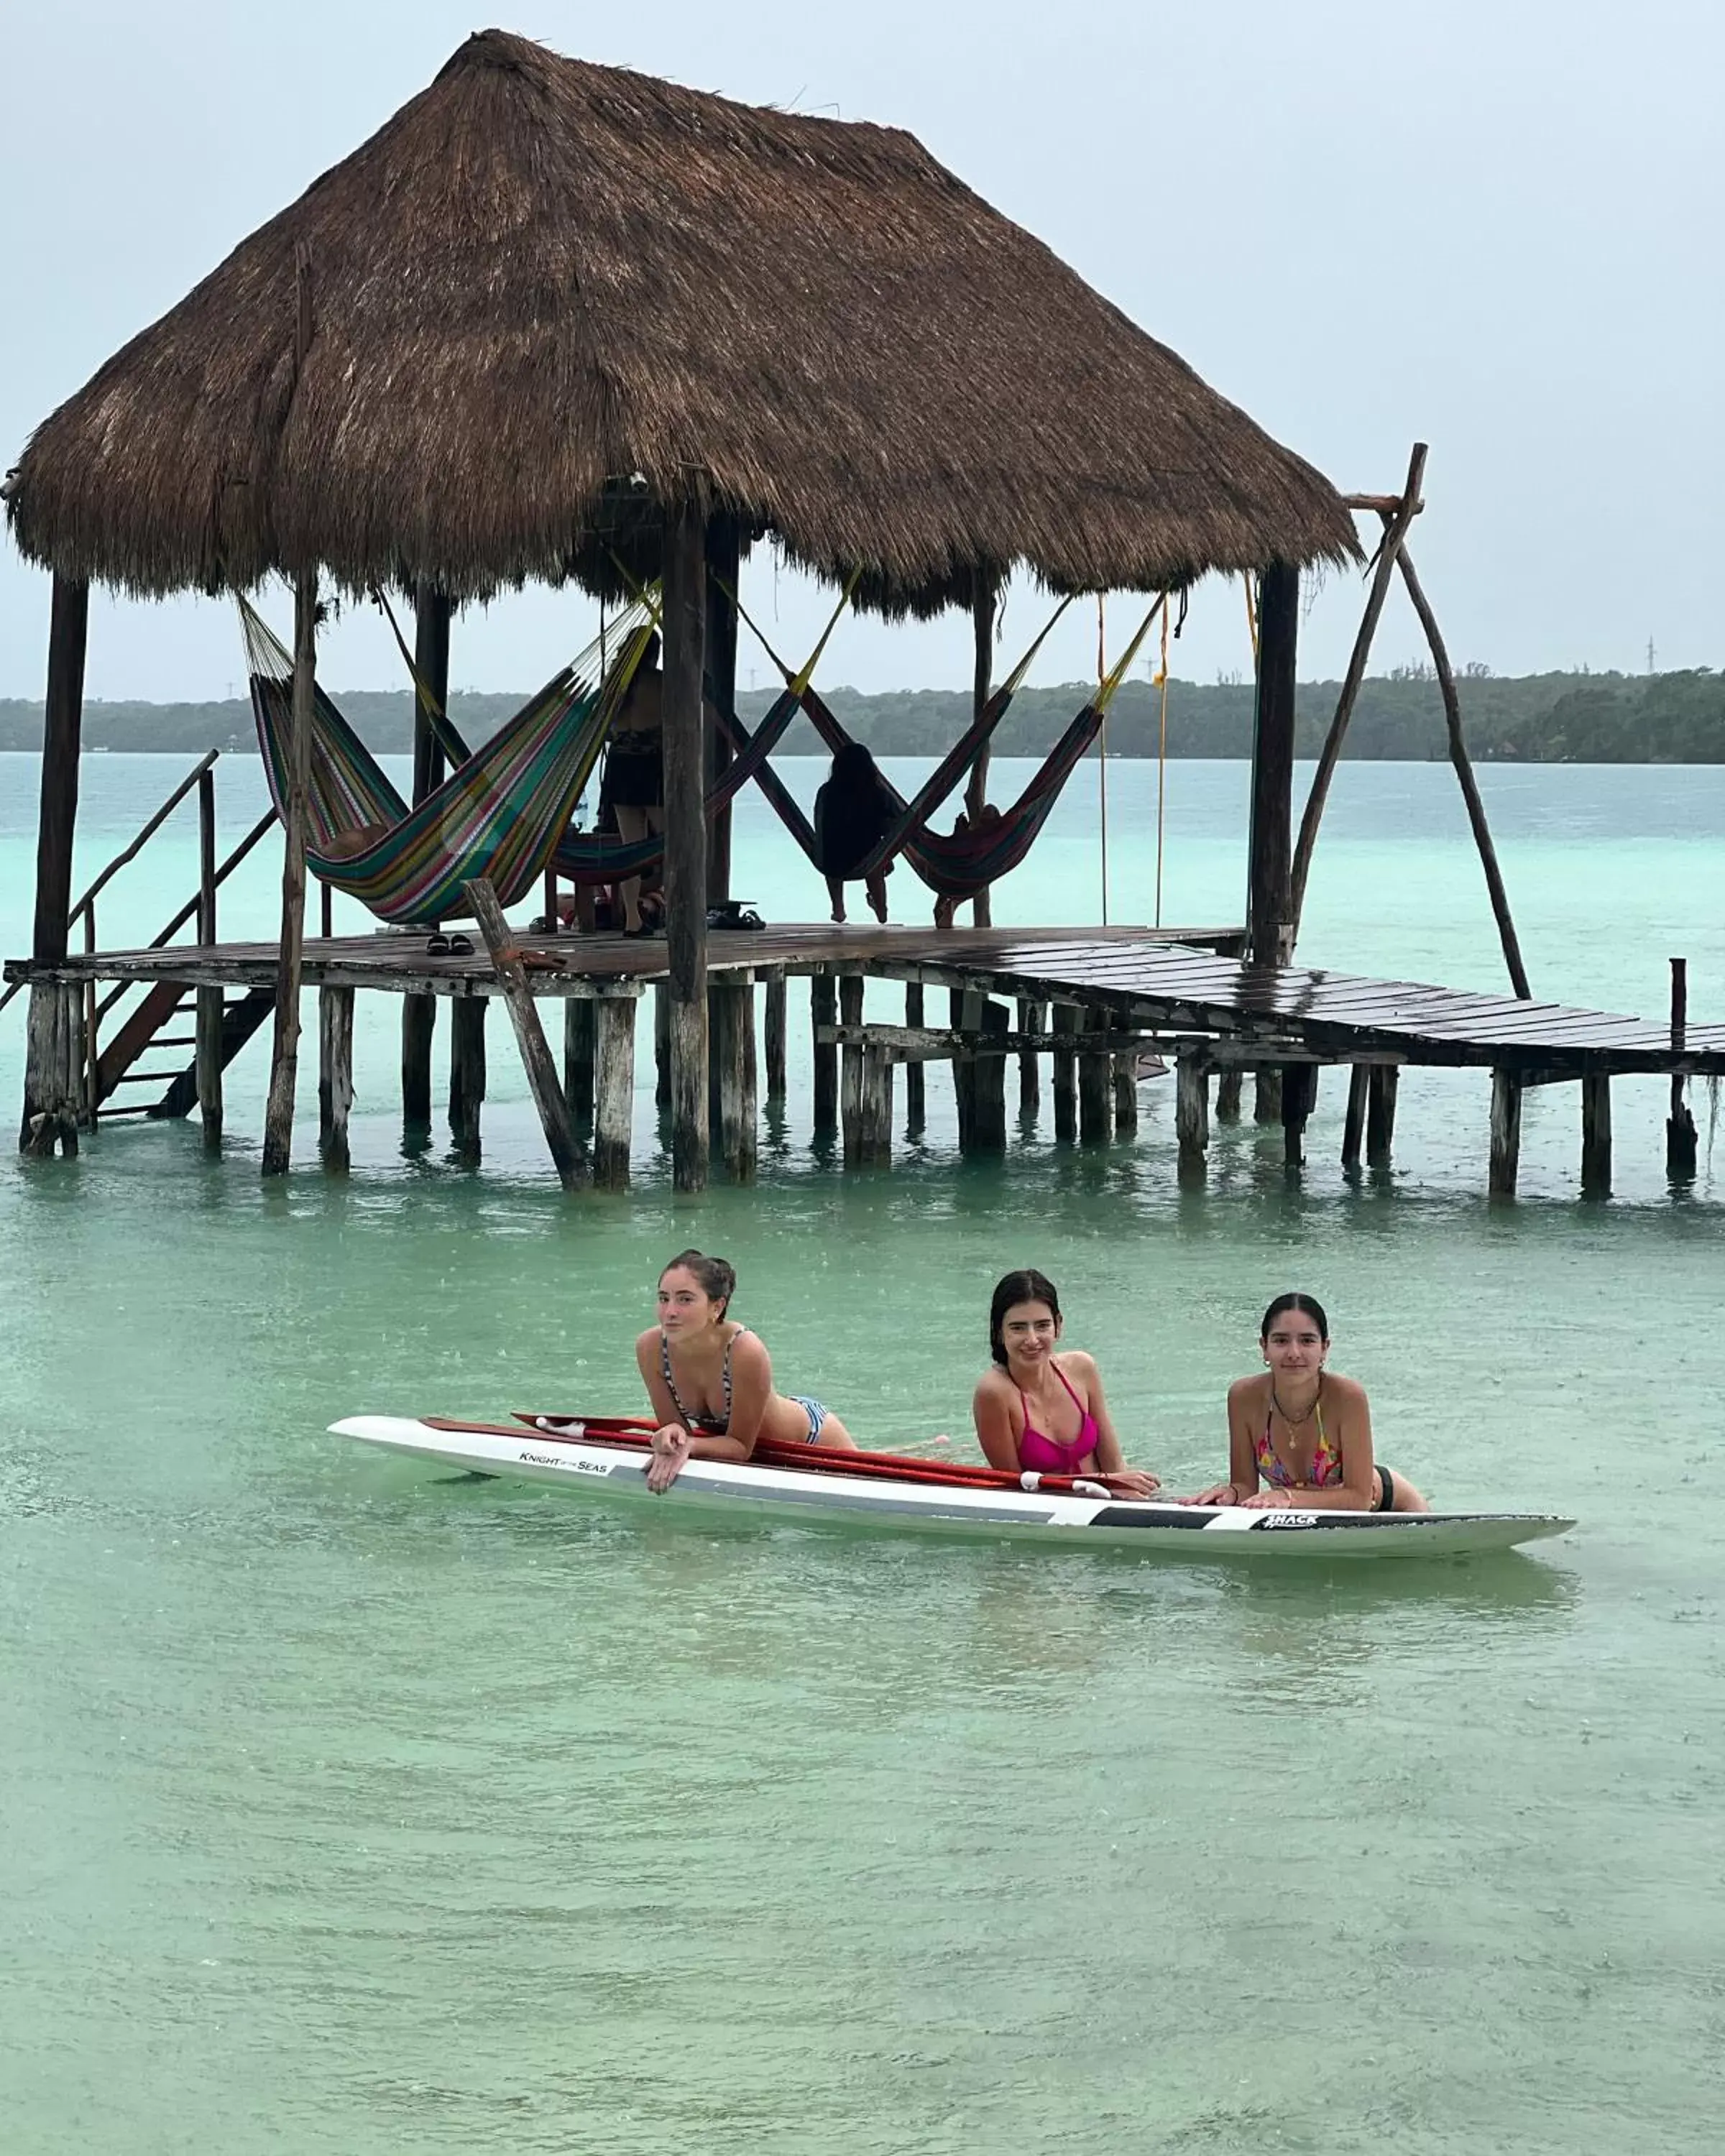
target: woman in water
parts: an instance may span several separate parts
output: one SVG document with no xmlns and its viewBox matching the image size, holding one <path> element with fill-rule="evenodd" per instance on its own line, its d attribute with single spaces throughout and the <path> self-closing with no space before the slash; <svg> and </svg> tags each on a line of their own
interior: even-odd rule
<svg viewBox="0 0 1725 2156">
<path fill-rule="evenodd" d="M 638 1337 L 635 1354 L 659 1425 L 654 1435 L 647 1486 L 656 1493 L 668 1487 L 691 1457 L 747 1461 L 758 1440 L 855 1450 L 855 1442 L 840 1420 L 812 1397 L 781 1395 L 773 1389 L 771 1359 L 759 1337 L 726 1315 L 737 1276 L 728 1262 L 691 1250 L 681 1253 L 665 1269 L 658 1285 L 658 1323 Z"/>
<path fill-rule="evenodd" d="M 1425 1498 L 1404 1478 L 1374 1460 L 1369 1404 L 1360 1383 L 1326 1368 L 1331 1342 L 1325 1312 L 1314 1298 L 1296 1292 L 1278 1296 L 1266 1312 L 1260 1336 L 1265 1371 L 1235 1380 L 1228 1391 L 1231 1478 L 1188 1502 L 1259 1507 L 1424 1512 L 1429 1509 Z"/>
<path fill-rule="evenodd" d="M 1024 1270 L 1007 1274 L 993 1291 L 989 1322 L 990 1348 L 995 1366 L 978 1383 L 972 1406 L 978 1438 L 990 1466 L 1014 1474 L 1032 1471 L 1065 1476 L 1101 1476 L 1117 1495 L 1147 1498 L 1161 1486 L 1155 1475 L 1128 1469 L 1104 1398 L 1099 1372 L 1091 1355 L 1077 1351 L 1056 1352 L 1063 1326 L 1056 1289 L 1039 1270 Z"/>
</svg>

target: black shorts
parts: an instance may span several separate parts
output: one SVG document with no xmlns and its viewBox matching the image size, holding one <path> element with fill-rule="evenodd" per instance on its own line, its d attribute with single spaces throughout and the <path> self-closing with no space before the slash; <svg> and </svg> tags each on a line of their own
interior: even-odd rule
<svg viewBox="0 0 1725 2156">
<path fill-rule="evenodd" d="M 1378 1496 L 1372 1508 L 1375 1512 L 1392 1512 L 1395 1508 L 1395 1486 L 1393 1472 L 1383 1465 L 1374 1465 L 1374 1473 L 1378 1486 Z"/>
<path fill-rule="evenodd" d="M 663 808 L 664 786 L 662 749 L 630 749 L 624 751 L 613 750 L 608 760 L 603 788 L 605 801 L 612 807 Z"/>
</svg>

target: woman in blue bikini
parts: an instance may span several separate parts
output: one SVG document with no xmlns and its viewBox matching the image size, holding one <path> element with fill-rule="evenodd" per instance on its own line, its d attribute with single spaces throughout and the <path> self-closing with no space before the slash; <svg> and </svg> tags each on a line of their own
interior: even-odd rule
<svg viewBox="0 0 1725 2156">
<path fill-rule="evenodd" d="M 818 1444 L 825 1448 L 855 1449 L 855 1441 L 839 1418 L 813 1397 L 781 1395 L 773 1389 L 771 1359 L 759 1336 L 727 1317 L 728 1306 L 736 1287 L 735 1270 L 726 1261 L 691 1250 L 678 1255 L 664 1270 L 658 1285 L 658 1322 L 636 1339 L 636 1358 L 659 1425 L 654 1435 L 647 1486 L 656 1493 L 666 1490 L 691 1457 L 747 1461 L 761 1438 L 781 1444 Z"/>
<path fill-rule="evenodd" d="M 1228 1393 L 1231 1477 L 1186 1502 L 1262 1507 L 1421 1512 L 1430 1510 L 1424 1496 L 1404 1477 L 1375 1461 L 1368 1395 L 1358 1382 L 1327 1369 L 1330 1343 L 1326 1313 L 1315 1298 L 1292 1292 L 1276 1298 L 1266 1312 L 1260 1337 L 1265 1370 L 1235 1381 Z"/>
</svg>

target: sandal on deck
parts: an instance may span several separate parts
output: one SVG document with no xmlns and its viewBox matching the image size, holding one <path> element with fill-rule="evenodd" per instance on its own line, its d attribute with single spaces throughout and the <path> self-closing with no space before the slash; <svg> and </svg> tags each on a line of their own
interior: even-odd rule
<svg viewBox="0 0 1725 2156">
<path fill-rule="evenodd" d="M 427 955 L 439 957 L 449 955 L 452 947 L 450 937 L 440 932 L 436 932 L 429 937 L 426 946 Z"/>
<path fill-rule="evenodd" d="M 450 955 L 461 956 L 472 955 L 475 947 L 470 938 L 463 933 L 456 932 L 449 936 L 447 940 L 447 947 Z"/>
</svg>

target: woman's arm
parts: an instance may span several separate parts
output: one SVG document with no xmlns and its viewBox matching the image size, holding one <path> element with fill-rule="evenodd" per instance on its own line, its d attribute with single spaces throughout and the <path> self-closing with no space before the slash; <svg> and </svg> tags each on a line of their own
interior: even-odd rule
<svg viewBox="0 0 1725 2156">
<path fill-rule="evenodd" d="M 1263 1493 L 1248 1502 L 1256 1508 L 1291 1507 L 1301 1511 L 1330 1509 L 1370 1511 L 1376 1500 L 1374 1457 L 1368 1403 L 1363 1389 L 1354 1380 L 1332 1376 L 1326 1383 L 1325 1392 L 1332 1409 L 1332 1424 L 1341 1457 L 1343 1477 L 1340 1483 L 1323 1486 L 1304 1485 Z"/>
<path fill-rule="evenodd" d="M 1119 1484 L 1123 1495 L 1151 1496 L 1161 1487 L 1158 1478 L 1147 1471 L 1130 1469 L 1125 1461 L 1122 1449 L 1106 1403 L 1098 1368 L 1088 1353 L 1075 1353 L 1065 1358 L 1073 1375 L 1079 1379 L 1089 1412 L 1096 1421 L 1098 1434 L 1095 1454 L 1099 1471 Z"/>
<path fill-rule="evenodd" d="M 660 1352 L 662 1336 L 655 1327 L 637 1337 L 637 1365 L 646 1384 L 658 1426 L 655 1433 L 648 1473 L 648 1488 L 656 1495 L 669 1486 L 690 1457 L 747 1460 L 752 1449 L 752 1436 L 747 1450 L 729 1436 L 698 1434 L 691 1431 L 665 1383 Z M 733 1358 L 733 1401 L 735 1398 L 735 1363 Z"/>
<path fill-rule="evenodd" d="M 990 1467 L 1014 1475 L 1021 1471 L 1017 1433 L 1013 1424 L 1013 1394 L 1004 1380 L 991 1371 L 979 1381 L 973 1396 L 973 1414 L 977 1438 Z"/>
<path fill-rule="evenodd" d="M 721 1442 L 731 1448 L 719 1456 L 745 1460 L 751 1458 L 763 1424 L 773 1392 L 771 1358 L 762 1340 L 751 1331 L 737 1334 L 732 1348 L 732 1389 L 728 1435 Z"/>
<path fill-rule="evenodd" d="M 1188 1502 L 1196 1504 L 1240 1505 L 1249 1502 L 1258 1490 L 1259 1480 L 1251 1422 L 1255 1381 L 1249 1378 L 1235 1381 L 1226 1395 L 1230 1435 L 1230 1481 L 1211 1486 Z"/>
</svg>

